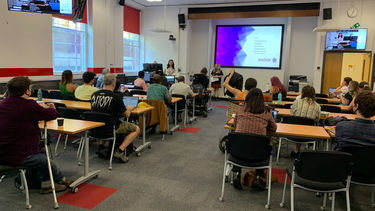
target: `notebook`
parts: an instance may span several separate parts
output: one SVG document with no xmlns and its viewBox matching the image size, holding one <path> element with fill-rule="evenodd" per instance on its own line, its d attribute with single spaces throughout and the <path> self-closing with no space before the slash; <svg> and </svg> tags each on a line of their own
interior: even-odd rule
<svg viewBox="0 0 375 211">
<path fill-rule="evenodd" d="M 124 101 L 125 106 L 134 106 L 132 107 L 137 108 L 139 100 L 139 98 L 137 97 L 128 96 L 124 96 L 123 99 L 123 103 Z"/>
</svg>

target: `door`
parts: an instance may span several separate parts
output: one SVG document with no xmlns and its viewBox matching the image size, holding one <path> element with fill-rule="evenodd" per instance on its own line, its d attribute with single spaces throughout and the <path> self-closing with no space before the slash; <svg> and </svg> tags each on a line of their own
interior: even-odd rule
<svg viewBox="0 0 375 211">
<path fill-rule="evenodd" d="M 321 93 L 328 94 L 329 92 L 329 88 L 337 88 L 339 85 L 341 81 L 341 73 L 343 57 L 343 53 L 341 52 L 330 52 L 326 51 L 324 55 L 324 61 L 323 78 L 323 82 L 322 86 Z"/>
</svg>

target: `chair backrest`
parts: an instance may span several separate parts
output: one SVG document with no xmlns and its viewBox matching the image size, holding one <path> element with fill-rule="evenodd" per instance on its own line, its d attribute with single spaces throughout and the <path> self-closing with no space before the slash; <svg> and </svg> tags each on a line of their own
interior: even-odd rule
<svg viewBox="0 0 375 211">
<path fill-rule="evenodd" d="M 316 99 L 316 102 L 320 104 L 328 104 L 328 100 L 326 99 L 318 99 L 320 98 Z"/>
<path fill-rule="evenodd" d="M 304 151 L 300 153 L 299 158 L 295 160 L 294 167 L 295 165 L 295 170 L 298 176 L 306 179 L 318 182 L 341 182 L 346 180 L 348 175 L 351 174 L 352 162 L 352 155 L 348 153 L 340 152 L 316 151 Z"/>
<path fill-rule="evenodd" d="M 184 109 L 185 108 L 186 100 L 184 95 L 177 94 L 173 94 L 170 96 L 175 97 L 182 98 L 182 100 L 178 101 L 177 104 L 178 110 Z M 174 110 L 174 107 L 173 108 Z"/>
<path fill-rule="evenodd" d="M 130 94 L 133 95 L 147 95 L 147 92 L 142 90 L 130 90 Z"/>
<path fill-rule="evenodd" d="M 82 119 L 81 114 L 79 111 L 75 109 L 69 108 L 60 107 L 59 110 L 59 115 L 64 118 L 75 119 Z"/>
<path fill-rule="evenodd" d="M 134 86 L 133 89 L 142 90 L 143 90 L 143 87 L 138 86 Z"/>
<path fill-rule="evenodd" d="M 116 121 L 110 114 L 98 112 L 89 111 L 87 112 L 82 113 L 82 116 L 84 120 L 100 122 L 104 122 L 105 124 L 106 125 L 101 127 L 95 128 L 90 130 L 90 136 L 97 138 L 108 138 L 113 137 L 113 128 L 116 122 Z"/>
<path fill-rule="evenodd" d="M 53 99 L 62 99 L 62 95 L 61 95 L 60 91 L 50 91 L 49 94 L 50 94 L 50 98 Z"/>
<path fill-rule="evenodd" d="M 252 160 L 256 161 L 268 159 L 271 154 L 272 148 L 270 145 L 269 137 L 260 135 L 243 133 L 229 133 L 228 136 L 228 142 L 226 143 L 226 147 L 229 154 L 239 159 L 251 161 Z"/>
<path fill-rule="evenodd" d="M 51 102 L 54 104 L 59 115 L 59 117 L 61 117 L 60 112 L 60 108 L 66 108 L 66 105 L 62 103 Z M 47 101 L 46 103 L 48 103 Z"/>
<path fill-rule="evenodd" d="M 317 92 L 316 97 L 323 98 L 328 98 L 328 95 L 326 94 L 318 93 Z"/>
<path fill-rule="evenodd" d="M 295 101 L 295 99 L 284 97 L 286 98 L 282 98 L 282 101 L 291 102 Z"/>
<path fill-rule="evenodd" d="M 338 106 L 337 106 L 321 105 L 321 111 L 331 112 L 340 113 L 342 112 L 340 107 Z"/>
<path fill-rule="evenodd" d="M 285 108 L 287 109 L 291 109 L 292 104 L 285 104 Z"/>
<path fill-rule="evenodd" d="M 291 124 L 310 125 L 315 125 L 315 123 L 314 119 L 304 117 L 294 116 L 286 116 L 282 118 L 282 123 Z"/>
<path fill-rule="evenodd" d="M 352 180 L 355 181 L 365 182 L 372 179 L 372 182 L 375 177 L 375 147 L 361 147 L 354 146 L 350 147 L 343 147 L 340 151 L 346 152 L 352 154 L 353 158 Z"/>
</svg>

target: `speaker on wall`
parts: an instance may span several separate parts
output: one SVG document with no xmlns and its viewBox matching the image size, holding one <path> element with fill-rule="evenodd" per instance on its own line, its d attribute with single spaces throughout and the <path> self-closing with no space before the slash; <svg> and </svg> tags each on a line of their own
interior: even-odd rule
<svg viewBox="0 0 375 211">
<path fill-rule="evenodd" d="M 124 6 L 125 6 L 125 0 L 119 0 L 119 5 Z"/>
<path fill-rule="evenodd" d="M 328 20 L 332 19 L 332 8 L 324 8 L 323 11 L 323 20 Z"/>
<path fill-rule="evenodd" d="M 186 25 L 185 20 L 185 14 L 178 14 L 178 19 L 179 27 L 183 29 L 184 29 Z"/>
</svg>

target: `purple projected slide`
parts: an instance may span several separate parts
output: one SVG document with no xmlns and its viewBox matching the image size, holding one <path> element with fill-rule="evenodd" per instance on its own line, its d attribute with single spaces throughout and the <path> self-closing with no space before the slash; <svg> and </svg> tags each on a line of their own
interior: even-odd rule
<svg viewBox="0 0 375 211">
<path fill-rule="evenodd" d="M 281 69 L 281 55 L 283 36 L 283 25 L 261 25 L 255 26 L 217 26 L 216 37 L 216 47 L 215 62 L 220 64 L 224 67 L 245 67 L 260 68 Z"/>
</svg>

